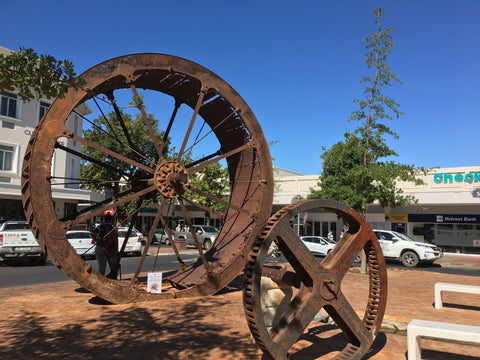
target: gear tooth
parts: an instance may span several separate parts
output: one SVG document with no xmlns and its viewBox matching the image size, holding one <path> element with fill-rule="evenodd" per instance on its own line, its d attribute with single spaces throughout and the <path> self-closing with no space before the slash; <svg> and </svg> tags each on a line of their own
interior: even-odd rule
<svg viewBox="0 0 480 360">
<path fill-rule="evenodd" d="M 244 273 L 244 306 L 246 317 L 250 330 L 258 345 L 268 358 L 273 353 L 277 354 L 283 352 L 287 353 L 290 349 L 284 349 L 282 344 L 276 342 L 271 338 L 264 322 L 258 320 L 263 318 L 263 313 L 259 313 L 258 302 L 262 295 L 258 293 L 260 288 L 258 285 L 264 264 L 260 264 L 257 259 L 258 253 L 262 248 L 251 248 L 252 262 L 248 264 Z M 381 322 L 386 304 L 385 292 L 386 280 L 385 263 L 376 251 L 381 251 L 378 245 L 369 240 L 362 237 L 358 241 L 364 241 L 363 246 L 368 256 L 369 276 L 370 285 L 366 308 L 363 320 L 366 330 L 375 335 Z M 272 234 L 277 235 L 274 228 L 286 217 L 298 213 L 297 207 L 307 208 L 306 203 L 312 202 L 311 208 L 306 209 L 321 208 L 315 200 L 305 200 L 297 203 L 288 205 L 278 211 L 271 217 L 258 237 L 258 242 L 264 245 L 268 243 L 267 238 L 272 238 Z M 340 360 L 359 359 L 364 355 L 370 344 L 354 344 L 350 343 L 335 358 Z M 353 227 L 358 226 L 362 231 L 362 226 L 369 226 L 356 217 L 337 208 L 333 212 L 352 223 Z M 332 210 L 331 201 L 324 208 Z M 297 240 L 288 238 L 284 241 L 295 241 Z"/>
</svg>

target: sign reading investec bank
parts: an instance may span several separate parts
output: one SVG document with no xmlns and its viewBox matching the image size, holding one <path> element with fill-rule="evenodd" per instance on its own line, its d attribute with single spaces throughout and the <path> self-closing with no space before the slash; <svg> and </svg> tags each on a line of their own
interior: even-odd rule
<svg viewBox="0 0 480 360">
<path fill-rule="evenodd" d="M 476 182 L 480 182 L 480 172 L 472 172 L 467 174 L 457 173 L 453 174 L 449 173 L 438 173 L 433 176 L 433 178 L 434 182 L 439 184 L 441 183 L 466 182 L 471 183 Z"/>
</svg>

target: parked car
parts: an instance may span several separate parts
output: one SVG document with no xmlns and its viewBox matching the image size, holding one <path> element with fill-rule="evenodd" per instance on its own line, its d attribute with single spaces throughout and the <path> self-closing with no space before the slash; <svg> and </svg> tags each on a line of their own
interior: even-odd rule
<svg viewBox="0 0 480 360">
<path fill-rule="evenodd" d="M 0 257 L 4 262 L 6 264 L 12 264 L 18 260 L 28 260 L 30 263 L 40 265 L 45 265 L 47 257 L 43 252 L 30 229 L 29 224 L 25 221 L 7 221 L 0 226 Z"/>
<path fill-rule="evenodd" d="M 154 234 L 154 238 L 153 242 L 159 243 L 167 245 L 170 245 L 170 239 L 168 236 L 167 232 L 163 229 L 159 228 L 161 229 L 156 229 Z M 175 232 L 171 230 L 171 233 L 173 237 L 175 236 Z"/>
<path fill-rule="evenodd" d="M 418 242 L 410 238 L 406 235 L 394 231 L 382 230 L 374 230 L 373 230 L 377 237 L 384 256 L 386 260 L 400 261 L 405 267 L 414 267 L 421 263 L 430 263 L 443 257 L 441 249 L 434 245 L 426 243 Z"/>
<path fill-rule="evenodd" d="M 132 228 L 132 232 L 134 232 L 139 238 L 142 245 L 145 245 L 147 238 L 147 237 L 143 235 L 140 231 L 134 228 L 133 230 Z"/>
<path fill-rule="evenodd" d="M 206 250 L 210 248 L 214 242 L 216 238 L 219 231 L 216 227 L 203 225 L 195 225 L 193 227 L 197 238 L 202 248 Z M 175 238 L 180 239 L 186 239 L 186 245 L 196 245 L 192 235 L 191 231 L 175 231 Z"/>
<path fill-rule="evenodd" d="M 310 251 L 316 256 L 326 256 L 336 244 L 330 242 L 326 239 L 320 236 L 302 236 L 300 238 Z"/>
<path fill-rule="evenodd" d="M 95 248 L 92 242 L 92 237 L 90 231 L 80 230 L 69 230 L 66 234 L 67 239 L 74 249 L 77 254 L 85 258 L 95 258 Z"/>
<path fill-rule="evenodd" d="M 139 237 L 135 231 L 132 231 L 130 235 L 127 243 L 124 250 L 124 253 L 127 254 L 141 255 L 142 249 L 142 241 Z M 127 233 L 128 229 L 128 227 L 123 227 L 118 229 L 118 241 L 119 251 L 121 248 Z"/>
</svg>

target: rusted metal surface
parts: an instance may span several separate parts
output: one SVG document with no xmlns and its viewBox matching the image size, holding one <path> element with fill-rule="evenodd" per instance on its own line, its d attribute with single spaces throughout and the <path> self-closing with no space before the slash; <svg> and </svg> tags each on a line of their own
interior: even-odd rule
<svg viewBox="0 0 480 360">
<path fill-rule="evenodd" d="M 56 99 L 32 135 L 24 159 L 22 177 L 22 194 L 25 213 L 38 242 L 53 263 L 87 290 L 112 303 L 119 303 L 211 294 L 223 288 L 241 272 L 256 235 L 262 230 L 270 215 L 273 196 L 273 172 L 268 146 L 258 122 L 247 104 L 226 82 L 210 71 L 190 61 L 170 55 L 154 54 L 133 54 L 112 59 L 95 66 L 80 76 L 85 82 L 79 89 L 70 89 L 64 99 Z M 156 205 L 157 211 L 154 224 L 163 224 L 168 234 L 168 206 L 176 201 L 181 204 L 182 214 L 187 222 L 191 222 L 185 204 L 223 216 L 223 225 L 213 246 L 192 265 L 186 267 L 180 260 L 180 270 L 166 279 L 174 287 L 160 294 L 149 294 L 138 278 L 145 257 L 154 237 L 154 231 L 150 232 L 134 278 L 128 283 L 109 279 L 99 274 L 76 254 L 66 239 L 66 231 L 80 224 L 87 223 L 110 208 L 117 208 L 132 202 L 137 203 L 136 214 L 147 204 Z M 70 156 L 103 166 L 110 171 L 116 169 L 109 164 L 110 160 L 120 161 L 130 169 L 118 172 L 132 187 L 121 189 L 106 200 L 92 204 L 82 210 L 61 218 L 57 215 L 52 195 L 58 188 L 59 176 L 51 170 L 54 153 L 58 156 Z M 138 107 L 137 113 L 143 120 L 156 153 L 148 159 L 124 123 L 118 95 L 120 91 L 128 92 L 135 100 L 145 91 L 167 97 L 174 106 L 171 116 L 155 116 L 159 121 L 159 130 L 164 131 L 162 140 L 155 136 L 155 125 L 147 114 L 156 103 Z M 72 125 L 73 119 L 86 104 L 102 115 L 109 113 L 117 114 L 114 120 L 127 140 L 119 146 L 129 151 L 121 151 L 116 147 L 109 148 L 84 138 Z M 230 193 L 227 200 L 208 194 L 192 184 L 192 177 L 206 166 L 226 160 L 230 184 Z M 178 152 L 176 158 L 167 160 L 164 153 L 166 142 L 178 123 L 177 111 L 186 107 L 191 113 L 178 143 L 174 144 Z M 210 135 L 218 146 L 209 155 L 200 150 L 192 157 L 192 151 Z M 225 211 L 221 212 L 197 200 L 192 194 L 203 196 L 225 206 Z M 106 155 L 108 161 L 99 161 L 83 152 L 84 147 Z M 82 150 L 68 145 L 77 142 L 83 145 Z M 193 135 L 198 127 L 207 133 Z M 79 182 L 83 179 L 72 179 Z"/>
<path fill-rule="evenodd" d="M 324 309 L 348 338 L 350 343 L 333 359 L 361 359 L 368 350 L 380 328 L 385 311 L 387 295 L 387 277 L 384 259 L 376 237 L 368 224 L 357 212 L 343 204 L 328 200 L 307 200 L 285 207 L 272 216 L 265 228 L 254 243 L 244 271 L 244 304 L 247 321 L 257 343 L 263 351 L 265 359 L 286 360 L 288 352 L 320 310 Z M 290 222 L 295 215 L 321 209 L 331 212 L 342 218 L 349 228 L 345 235 L 322 261 L 314 257 L 292 229 Z M 370 288 L 363 318 L 359 317 L 341 291 L 341 282 L 361 249 L 367 253 Z M 274 281 L 299 288 L 290 300 L 290 304 L 271 331 L 267 330 L 262 308 L 260 282 L 262 275 L 271 277 Z M 265 263 L 266 254 L 272 241 L 276 243 L 288 262 L 289 271 L 285 268 L 272 267 Z"/>
<path fill-rule="evenodd" d="M 380 327 L 385 310 L 387 287 L 386 268 L 380 248 L 373 232 L 363 218 L 350 208 L 338 202 L 326 200 L 304 201 L 285 207 L 268 220 L 272 206 L 274 184 L 270 154 L 262 131 L 250 108 L 230 86 L 210 71 L 185 59 L 163 54 L 133 54 L 112 59 L 95 66 L 80 76 L 85 82 L 79 89 L 70 89 L 64 99 L 55 100 L 32 135 L 24 158 L 22 176 L 22 196 L 25 213 L 38 242 L 53 263 L 84 288 L 113 304 L 213 294 L 227 285 L 244 269 L 244 304 L 248 322 L 254 337 L 268 359 L 286 359 L 289 350 L 322 307 L 351 341 L 335 359 L 360 359 L 371 345 Z M 110 208 L 121 208 L 127 205 L 134 209 L 124 220 L 129 227 L 120 254 L 124 251 L 136 217 L 147 205 L 157 211 L 135 272 L 130 278 L 119 281 L 100 275 L 73 250 L 66 237 L 66 232 L 81 224 L 90 223 Z M 112 179 L 83 179 L 58 176 L 52 168 L 55 156 L 85 161 L 117 174 L 118 183 L 112 196 L 58 217 L 52 194 L 63 188 L 59 178 L 81 184 L 90 181 L 107 182 Z M 342 218 L 348 226 L 348 232 L 323 261 L 316 259 L 293 231 L 290 221 L 293 216 L 314 209 L 327 210 Z M 171 206 L 176 206 L 191 229 L 193 224 L 187 206 L 222 217 L 222 227 L 212 247 L 204 252 L 195 232 L 191 233 L 200 256 L 194 264 L 187 266 L 170 231 Z M 164 279 L 165 292 L 154 294 L 148 292 L 140 274 L 147 272 L 143 266 L 158 225 L 164 227 L 178 261 L 178 269 Z M 137 114 L 148 134 L 153 152 L 147 153 L 129 129 L 118 93 L 127 91 L 137 102 L 145 91 L 167 97 L 174 106 L 169 116 L 153 114 L 158 123 L 150 117 L 148 103 L 137 107 Z M 342 293 L 341 283 L 355 257 L 363 248 L 367 254 L 370 286 L 364 317 L 360 319 Z M 270 332 L 263 321 L 260 287 L 262 274 L 281 284 L 296 289 L 287 310 Z M 79 134 L 71 119 L 92 106 L 106 121 L 103 132 L 117 141 L 116 146 L 107 146 L 108 142 L 92 141 Z M 204 191 L 198 184 L 198 173 L 207 166 L 226 162 L 231 190 L 227 199 Z M 265 264 L 265 256 L 273 240 L 288 261 L 288 266 L 275 267 Z M 205 154 L 203 147 L 195 153 L 197 145 L 213 138 L 214 148 Z M 168 144 L 178 122 L 181 130 L 175 144 Z M 186 106 L 190 111 L 186 121 L 177 121 L 177 116 Z M 120 141 L 106 113 L 113 114 L 111 120 L 125 138 L 124 142 Z M 167 156 L 165 151 L 170 145 L 179 151 L 173 156 Z M 105 155 L 102 161 L 95 158 L 89 150 Z M 94 126 L 96 120 L 83 118 Z M 126 166 L 115 167 L 115 160 Z"/>
</svg>

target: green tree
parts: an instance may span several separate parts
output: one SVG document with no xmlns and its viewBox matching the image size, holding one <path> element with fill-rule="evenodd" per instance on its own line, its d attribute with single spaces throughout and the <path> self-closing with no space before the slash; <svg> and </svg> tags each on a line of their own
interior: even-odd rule
<svg viewBox="0 0 480 360">
<path fill-rule="evenodd" d="M 84 130 L 83 135 L 85 139 L 104 147 L 118 154 L 134 159 L 140 163 L 151 166 L 150 161 L 154 161 L 158 157 L 156 151 L 141 114 L 137 114 L 133 120 L 129 113 L 121 113 L 126 130 L 125 132 L 115 113 L 106 114 L 106 118 L 102 116 L 97 118 L 93 122 L 94 126 Z M 106 152 L 99 151 L 86 145 L 82 145 L 82 153 L 97 161 L 99 163 L 83 160 L 81 167 L 81 179 L 89 179 L 81 188 L 92 190 L 100 190 L 111 189 L 118 194 L 120 181 L 129 182 L 125 178 L 125 174 L 131 172 L 131 165 L 110 156 Z M 156 130 L 158 122 L 152 115 L 148 115 L 150 121 L 154 129 Z M 157 131 L 156 136 L 160 142 L 162 139 L 162 134 Z M 164 147 L 164 156 L 166 156 L 168 149 L 168 139 L 167 146 Z M 99 164 L 109 164 L 108 168 Z"/>
<path fill-rule="evenodd" d="M 217 198 L 221 199 L 227 202 L 230 190 L 229 183 L 228 172 L 228 168 L 223 168 L 219 162 L 216 162 L 202 169 L 191 178 L 191 182 L 194 187 Z M 193 192 L 189 192 L 188 197 L 216 211 L 223 212 L 227 210 L 226 206 L 205 196 L 202 196 Z M 209 221 L 211 214 L 207 212 L 205 215 Z"/>
<path fill-rule="evenodd" d="M 21 48 L 17 51 L 5 55 L 0 53 L 0 91 L 16 91 L 22 100 L 27 101 L 31 100 L 36 96 L 50 98 L 63 97 L 69 87 L 76 87 L 81 84 L 77 80 L 73 65 L 69 60 L 58 60 L 50 55 L 39 55 L 31 49 Z"/>
<path fill-rule="evenodd" d="M 344 133 L 344 140 L 335 144 L 329 149 L 324 148 L 321 157 L 323 161 L 321 174 L 318 183 L 320 190 L 311 191 L 308 198 L 329 198 L 344 202 L 358 211 L 365 217 L 367 205 L 377 200 L 384 207 L 393 207 L 406 205 L 416 201 L 414 197 L 405 194 L 396 185 L 398 180 L 423 184 L 416 176 L 425 169 L 419 169 L 412 165 L 404 165 L 388 159 L 399 155 L 387 145 L 386 136 L 398 139 L 398 135 L 387 125 L 385 120 L 390 120 L 403 114 L 398 109 L 399 105 L 392 99 L 385 95 L 384 88 L 391 86 L 393 82 L 401 83 L 396 75 L 387 64 L 387 57 L 392 51 L 393 44 L 391 33 L 394 29 L 388 27 L 383 28 L 380 22 L 381 16 L 385 13 L 380 9 L 376 9 L 374 13 L 375 17 L 376 31 L 363 40 L 367 50 L 365 63 L 367 67 L 368 74 L 359 81 L 365 84 L 364 98 L 355 100 L 359 107 L 347 120 L 352 121 L 358 121 L 362 124 L 352 132 Z"/>
</svg>

